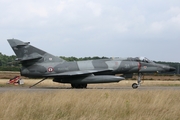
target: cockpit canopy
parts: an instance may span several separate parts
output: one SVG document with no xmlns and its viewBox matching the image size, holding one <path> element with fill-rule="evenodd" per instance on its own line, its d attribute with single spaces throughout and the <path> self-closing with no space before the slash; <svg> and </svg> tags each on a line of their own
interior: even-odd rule
<svg viewBox="0 0 180 120">
<path fill-rule="evenodd" d="M 140 61 L 143 62 L 151 63 L 154 62 L 145 57 L 139 57 Z"/>
<path fill-rule="evenodd" d="M 130 57 L 126 59 L 132 61 L 144 62 L 148 63 L 152 63 L 154 62 L 145 57 L 136 57 L 134 58 Z"/>
</svg>

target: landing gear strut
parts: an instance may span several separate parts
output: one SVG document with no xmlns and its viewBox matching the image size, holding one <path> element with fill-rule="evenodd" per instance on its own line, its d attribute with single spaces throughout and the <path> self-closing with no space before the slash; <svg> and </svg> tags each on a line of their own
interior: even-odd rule
<svg viewBox="0 0 180 120">
<path fill-rule="evenodd" d="M 138 73 L 138 78 L 137 83 L 133 83 L 132 86 L 133 89 L 136 89 L 140 86 L 141 82 L 141 78 L 142 74 L 140 73 Z"/>
</svg>

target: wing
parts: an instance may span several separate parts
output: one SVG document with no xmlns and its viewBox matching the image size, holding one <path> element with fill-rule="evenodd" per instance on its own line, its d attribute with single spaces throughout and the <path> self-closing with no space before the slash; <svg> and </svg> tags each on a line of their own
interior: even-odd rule
<svg viewBox="0 0 180 120">
<path fill-rule="evenodd" d="M 110 69 L 109 69 L 95 70 L 97 69 L 93 70 L 89 70 L 77 71 L 72 71 L 60 73 L 50 74 L 44 75 L 44 77 L 63 77 L 68 76 L 66 77 L 71 76 L 86 75 L 98 73 L 107 72 L 111 72 L 114 70 Z"/>
</svg>

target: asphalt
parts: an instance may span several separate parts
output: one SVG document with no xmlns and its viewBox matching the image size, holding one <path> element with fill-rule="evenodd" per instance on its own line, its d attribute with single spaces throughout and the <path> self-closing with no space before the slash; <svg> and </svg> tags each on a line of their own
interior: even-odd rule
<svg viewBox="0 0 180 120">
<path fill-rule="evenodd" d="M 15 92 L 18 91 L 36 92 L 52 91 L 56 91 L 69 90 L 69 91 L 72 90 L 82 91 L 89 90 L 117 90 L 115 91 L 128 90 L 132 91 L 134 90 L 139 91 L 143 90 L 141 91 L 161 90 L 175 90 L 180 91 L 180 87 L 178 86 L 140 86 L 140 87 L 136 89 L 132 89 L 131 87 L 107 87 L 109 86 L 105 87 L 104 86 L 100 87 L 102 86 L 94 87 L 89 87 L 86 89 L 72 89 L 69 87 L 32 87 L 34 88 L 24 87 L 19 86 L 15 87 L 15 86 L 13 87 L 0 87 L 0 92 L 4 92 L 11 91 Z"/>
</svg>

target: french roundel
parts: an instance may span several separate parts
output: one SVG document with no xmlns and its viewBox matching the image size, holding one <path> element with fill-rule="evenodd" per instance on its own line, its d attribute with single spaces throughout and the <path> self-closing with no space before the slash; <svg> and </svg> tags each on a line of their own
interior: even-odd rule
<svg viewBox="0 0 180 120">
<path fill-rule="evenodd" d="M 53 72 L 55 70 L 51 67 L 49 67 L 48 70 L 48 72 Z"/>
</svg>

